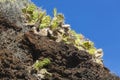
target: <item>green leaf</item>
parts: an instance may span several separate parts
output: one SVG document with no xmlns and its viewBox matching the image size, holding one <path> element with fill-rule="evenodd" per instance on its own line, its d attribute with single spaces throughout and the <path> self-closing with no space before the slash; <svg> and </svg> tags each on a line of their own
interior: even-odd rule
<svg viewBox="0 0 120 80">
<path fill-rule="evenodd" d="M 94 55 L 95 54 L 96 48 L 91 48 L 88 50 L 89 54 Z"/>
<path fill-rule="evenodd" d="M 55 7 L 53 11 L 54 17 L 57 16 L 57 9 Z"/>
<path fill-rule="evenodd" d="M 59 24 L 56 20 L 52 20 L 51 22 L 51 26 L 50 26 L 52 30 L 56 29 L 57 28 Z"/>
<path fill-rule="evenodd" d="M 39 11 L 39 19 L 42 19 L 45 15 L 46 17 L 46 12 L 45 11 L 41 11 L 40 13 Z"/>
<path fill-rule="evenodd" d="M 38 20 L 39 12 L 37 10 L 33 12 L 32 16 L 32 20 L 37 21 Z"/>
<path fill-rule="evenodd" d="M 63 14 L 59 14 L 55 17 L 58 19 L 55 20 L 59 23 L 63 23 L 64 21 L 64 15 Z"/>
<path fill-rule="evenodd" d="M 36 9 L 38 8 L 33 4 L 30 4 L 29 6 L 28 4 L 27 11 L 29 13 L 31 13 Z"/>
<path fill-rule="evenodd" d="M 47 15 L 48 16 L 43 16 L 42 20 L 41 21 L 40 28 L 45 28 L 49 26 L 51 22 L 51 17 Z"/>
<path fill-rule="evenodd" d="M 85 49 L 89 50 L 89 49 L 94 47 L 94 43 L 90 41 L 84 41 L 82 44 L 82 45 Z"/>
<path fill-rule="evenodd" d="M 63 23 L 64 23 L 64 18 L 63 14 L 57 14 L 57 9 L 55 7 L 53 11 L 54 16 L 51 22 L 51 29 L 53 30 L 57 28 L 57 26 L 58 28 L 60 24 Z"/>
<path fill-rule="evenodd" d="M 42 29 L 46 27 L 46 24 L 44 23 L 42 24 L 40 24 L 39 28 Z"/>
<path fill-rule="evenodd" d="M 37 60 L 34 64 L 35 65 L 33 65 L 36 70 L 38 70 L 44 67 L 45 66 L 49 65 L 51 63 L 50 59 L 46 58 L 45 58 L 41 61 Z"/>
</svg>

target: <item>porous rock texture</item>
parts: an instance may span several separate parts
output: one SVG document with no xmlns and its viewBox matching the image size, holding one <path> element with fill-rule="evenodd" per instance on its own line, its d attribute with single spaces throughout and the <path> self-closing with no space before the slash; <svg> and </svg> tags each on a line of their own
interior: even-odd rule
<svg viewBox="0 0 120 80">
<path fill-rule="evenodd" d="M 84 51 L 80 51 L 72 45 L 69 45 L 62 42 L 58 43 L 54 41 L 53 41 L 47 37 L 41 37 L 37 35 L 33 34 L 29 27 L 25 26 L 26 28 L 19 27 L 15 25 L 9 21 L 3 18 L 0 18 L 0 80 L 38 80 L 39 78 L 33 74 L 36 71 L 32 71 L 31 67 L 37 59 L 38 60 L 45 58 L 49 58 L 50 59 L 52 63 L 49 65 L 44 68 L 46 68 L 48 72 L 52 73 L 52 76 L 48 78 L 44 79 L 45 80 L 120 80 L 120 78 L 115 75 L 111 74 L 109 70 L 105 67 L 93 62 L 92 60 L 92 56 L 88 54 L 88 53 Z M 21 28 L 19 31 L 18 28 Z M 28 72 L 31 71 L 33 72 Z"/>
</svg>

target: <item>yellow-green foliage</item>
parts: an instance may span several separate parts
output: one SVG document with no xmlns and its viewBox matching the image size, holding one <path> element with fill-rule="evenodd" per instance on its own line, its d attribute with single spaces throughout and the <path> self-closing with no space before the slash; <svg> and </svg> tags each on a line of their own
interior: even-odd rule
<svg viewBox="0 0 120 80">
<path fill-rule="evenodd" d="M 38 70 L 44 67 L 45 66 L 49 65 L 51 63 L 50 59 L 46 58 L 45 58 L 41 61 L 37 60 L 34 64 L 35 65 L 33 65 L 36 70 Z"/>
<path fill-rule="evenodd" d="M 53 14 L 54 16 L 51 22 L 51 26 L 50 24 L 51 29 L 53 29 L 53 30 L 57 28 L 60 24 L 64 23 L 64 18 L 63 14 L 61 14 L 59 13 L 58 15 L 56 7 L 53 11 Z"/>
<path fill-rule="evenodd" d="M 54 12 L 54 16 L 51 20 L 51 17 L 48 15 L 46 15 L 46 12 L 39 9 L 37 9 L 37 7 L 33 4 L 31 4 L 26 7 L 27 8 L 22 9 L 23 13 L 24 13 L 26 18 L 29 24 L 30 23 L 34 23 L 34 24 L 38 21 L 40 21 L 39 26 L 40 29 L 44 28 L 49 27 L 52 29 L 56 29 L 60 24 L 64 23 L 64 16 L 62 14 L 58 14 L 56 9 L 54 9 L 53 14 Z"/>
<path fill-rule="evenodd" d="M 94 48 L 94 43 L 90 41 L 84 41 L 82 44 L 82 45 L 90 54 L 94 54 L 96 50 L 95 46 Z"/>
<path fill-rule="evenodd" d="M 43 16 L 42 21 L 41 19 L 41 23 L 39 27 L 40 28 L 42 29 L 43 28 L 49 27 L 50 26 L 51 18 L 48 14 L 47 16 Z"/>
<path fill-rule="evenodd" d="M 36 10 L 34 11 L 33 12 L 31 16 L 33 21 L 37 21 L 39 16 L 39 12 Z"/>
<path fill-rule="evenodd" d="M 33 13 L 33 11 L 37 8 L 34 4 L 30 4 L 27 8 L 26 11 L 29 13 Z"/>
<path fill-rule="evenodd" d="M 92 55 L 95 53 L 96 49 L 94 46 L 94 43 L 91 41 L 83 39 L 85 38 L 81 35 L 83 34 L 77 34 L 75 31 L 71 30 L 70 32 L 69 30 L 69 34 L 70 35 L 66 36 L 63 37 L 63 41 L 68 44 L 72 44 L 76 47 L 81 50 L 85 50 L 91 54 Z"/>
<path fill-rule="evenodd" d="M 91 48 L 88 50 L 89 54 L 94 55 L 95 54 L 96 48 Z"/>
<path fill-rule="evenodd" d="M 22 10 L 25 15 L 27 20 L 28 20 L 28 23 L 34 23 L 34 24 L 39 21 L 39 23 L 38 27 L 41 29 L 45 28 L 49 28 L 53 31 L 54 31 L 59 28 L 61 28 L 62 25 L 64 25 L 64 15 L 59 13 L 57 13 L 57 11 L 56 7 L 53 11 L 53 15 L 54 15 L 52 19 L 48 14 L 47 16 L 46 12 L 39 9 L 33 4 L 31 4 L 29 5 L 25 8 Z M 88 40 L 84 39 L 84 38 L 81 34 L 77 34 L 75 31 L 71 30 L 70 30 L 65 33 L 61 33 L 62 38 L 62 42 L 63 41 L 68 44 L 72 44 L 76 47 L 81 50 L 85 50 L 91 54 L 94 54 L 96 50 L 95 46 L 94 48 L 94 43 Z M 45 63 L 43 62 L 45 61 L 40 62 L 42 61 L 37 61 L 39 62 L 35 63 L 37 69 L 39 65 L 40 68 L 42 63 L 42 65 L 43 67 L 43 64 L 46 64 L 46 60 Z M 66 34 L 67 32 L 67 36 Z"/>
<path fill-rule="evenodd" d="M 63 37 L 63 41 L 69 44 L 72 44 L 78 48 L 79 47 L 80 47 L 81 40 L 83 39 L 81 34 L 77 34 L 75 31 L 71 30 L 69 31 L 69 35 Z"/>
<path fill-rule="evenodd" d="M 90 41 L 84 41 L 82 44 L 83 47 L 88 50 L 89 49 L 94 47 L 94 43 Z"/>
<path fill-rule="evenodd" d="M 58 9 L 54 8 L 53 13 L 54 17 L 57 16 L 57 10 Z"/>
<path fill-rule="evenodd" d="M 22 9 L 22 11 L 24 14 L 26 18 L 28 23 L 35 23 L 38 19 L 39 13 L 36 6 L 33 4 L 29 4 L 26 8 Z"/>
</svg>

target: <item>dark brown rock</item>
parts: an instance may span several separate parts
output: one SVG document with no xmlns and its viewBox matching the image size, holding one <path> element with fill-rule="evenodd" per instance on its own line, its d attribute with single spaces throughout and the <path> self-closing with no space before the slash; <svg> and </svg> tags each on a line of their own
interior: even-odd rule
<svg viewBox="0 0 120 80">
<path fill-rule="evenodd" d="M 52 73 L 52 77 L 44 80 L 120 80 L 120 78 L 115 75 L 111 74 L 109 70 L 107 68 L 100 65 L 96 63 L 92 62 L 92 57 L 88 53 L 84 51 L 80 51 L 72 45 L 69 45 L 62 42 L 58 43 L 54 41 L 53 41 L 47 37 L 41 37 L 37 35 L 33 34 L 34 33 L 30 31 L 26 31 L 25 34 L 21 31 L 18 31 L 11 27 L 10 26 L 12 25 L 5 20 L 1 20 L 0 18 L 0 80 L 24 80 L 35 80 L 39 79 L 37 77 L 33 75 L 34 71 L 33 73 L 29 73 L 30 68 L 36 60 L 46 58 L 50 58 L 50 59 L 52 63 L 49 65 L 45 67 L 48 71 L 48 72 Z M 21 29 L 24 30 L 24 29 L 25 28 Z"/>
</svg>

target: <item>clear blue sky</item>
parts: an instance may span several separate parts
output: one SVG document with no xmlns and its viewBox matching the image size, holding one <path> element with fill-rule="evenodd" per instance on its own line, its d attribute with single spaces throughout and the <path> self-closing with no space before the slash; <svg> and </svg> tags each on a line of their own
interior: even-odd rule
<svg viewBox="0 0 120 80">
<path fill-rule="evenodd" d="M 86 37 L 93 41 L 94 42 L 96 47 L 99 48 L 103 48 L 104 52 L 104 58 L 103 56 L 105 66 L 109 68 L 112 72 L 120 76 L 120 0 L 32 0 L 37 6 L 41 7 L 46 10 L 48 14 L 52 15 L 53 8 L 57 8 L 59 13 L 60 12 L 63 13 L 65 15 L 66 23 L 67 23 L 71 24 L 72 30 L 73 28 L 76 32 L 81 33 Z"/>
</svg>

